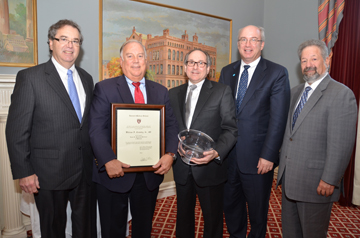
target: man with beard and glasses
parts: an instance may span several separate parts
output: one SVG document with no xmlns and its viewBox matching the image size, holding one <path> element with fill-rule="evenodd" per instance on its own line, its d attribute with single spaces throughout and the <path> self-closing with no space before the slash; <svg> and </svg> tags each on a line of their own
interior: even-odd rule
<svg viewBox="0 0 360 238">
<path fill-rule="evenodd" d="M 282 220 L 283 238 L 303 238 L 318 238 L 327 237 L 328 226 L 333 202 L 338 200 L 342 187 L 342 177 L 350 159 L 354 144 L 356 128 L 357 112 L 357 106 L 355 97 L 352 91 L 344 85 L 332 79 L 328 73 L 329 61 L 328 50 L 324 42 L 317 40 L 308 40 L 300 45 L 298 51 L 305 83 L 294 87 L 291 91 L 291 100 L 286 129 L 281 150 L 277 185 L 282 184 Z"/>
</svg>

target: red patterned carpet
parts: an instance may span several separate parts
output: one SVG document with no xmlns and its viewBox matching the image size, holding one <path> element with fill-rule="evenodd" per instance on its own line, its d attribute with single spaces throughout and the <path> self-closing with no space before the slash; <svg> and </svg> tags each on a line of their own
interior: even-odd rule
<svg viewBox="0 0 360 238">
<path fill-rule="evenodd" d="M 328 233 L 328 237 L 345 238 L 360 238 L 360 207 L 342 207 L 337 203 L 335 203 L 332 210 L 332 214 Z M 175 237 L 176 207 L 176 195 L 156 200 L 157 201 L 153 222 L 152 238 L 166 238 Z M 282 237 L 281 232 L 281 188 L 275 189 L 275 182 L 274 182 L 270 200 L 270 205 L 268 217 L 268 231 L 265 238 L 278 238 Z M 196 238 L 203 237 L 203 228 L 204 224 L 199 203 L 197 203 L 195 214 L 196 218 Z M 224 233 L 223 237 L 229 237 L 224 220 Z"/>
</svg>

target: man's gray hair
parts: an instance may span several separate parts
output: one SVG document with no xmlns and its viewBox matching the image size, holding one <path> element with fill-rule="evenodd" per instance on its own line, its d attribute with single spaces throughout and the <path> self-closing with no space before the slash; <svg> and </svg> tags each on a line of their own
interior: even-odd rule
<svg viewBox="0 0 360 238">
<path fill-rule="evenodd" d="M 134 39 L 130 40 L 129 40 L 124 43 L 123 44 L 120 49 L 120 56 L 122 60 L 124 60 L 123 55 L 123 50 L 126 45 L 130 43 L 134 43 L 133 42 L 137 43 L 141 45 L 143 49 L 145 57 L 145 59 L 147 58 L 146 49 L 144 45 L 139 41 L 137 40 L 132 40 Z"/>
<path fill-rule="evenodd" d="M 298 49 L 298 55 L 300 60 L 301 60 L 301 56 L 303 49 L 309 46 L 316 46 L 320 49 L 323 60 L 325 61 L 325 60 L 328 56 L 329 55 L 327 46 L 326 45 L 323 41 L 314 39 L 313 39 L 305 41 L 301 44 L 300 45 Z"/>
<path fill-rule="evenodd" d="M 264 42 L 265 42 L 265 31 L 263 27 L 259 26 L 254 26 L 257 27 L 259 29 L 261 37 L 261 41 Z M 240 28 L 238 32 L 238 39 L 239 41 L 239 37 L 241 33 L 241 32 L 245 27 L 241 28 Z"/>
<path fill-rule="evenodd" d="M 205 54 L 206 55 L 206 59 L 207 67 L 210 67 L 211 65 L 211 58 L 209 54 L 205 51 L 200 49 L 194 49 L 190 51 L 185 55 L 184 63 L 186 66 L 188 59 L 188 58 L 191 53 L 195 51 L 199 51 Z"/>
</svg>

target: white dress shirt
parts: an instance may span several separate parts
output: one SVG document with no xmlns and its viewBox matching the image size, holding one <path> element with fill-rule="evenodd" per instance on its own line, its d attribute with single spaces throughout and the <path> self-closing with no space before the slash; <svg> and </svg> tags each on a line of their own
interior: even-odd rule
<svg viewBox="0 0 360 238">
<path fill-rule="evenodd" d="M 81 113 L 83 116 L 85 106 L 86 98 L 86 94 L 79 75 L 75 67 L 75 65 L 73 65 L 70 67 L 70 71 L 71 69 L 73 73 L 73 79 L 78 95 L 81 109 Z M 67 73 L 68 69 L 65 68 L 56 61 L 54 57 L 51 58 L 51 59 L 68 93 L 69 93 L 68 88 L 68 77 Z"/>
<path fill-rule="evenodd" d="M 250 83 L 255 70 L 261 58 L 261 56 L 254 61 L 249 64 L 246 64 L 242 59 L 241 61 L 241 65 L 239 75 L 237 87 L 236 96 L 236 98 L 238 94 L 238 90 L 240 82 L 241 74 L 243 73 L 245 64 L 251 66 L 248 69 L 248 80 L 247 87 L 248 87 Z"/>
<path fill-rule="evenodd" d="M 196 106 L 201 89 L 205 80 L 205 79 L 200 82 L 196 84 L 197 88 L 193 90 L 191 104 L 190 114 L 189 116 L 188 125 L 185 126 L 189 129 L 190 129 L 190 127 L 192 119 Z M 190 90 L 190 86 L 195 84 L 190 82 L 190 79 L 188 82 L 188 87 L 186 95 L 186 98 L 187 100 L 187 96 Z"/>
</svg>

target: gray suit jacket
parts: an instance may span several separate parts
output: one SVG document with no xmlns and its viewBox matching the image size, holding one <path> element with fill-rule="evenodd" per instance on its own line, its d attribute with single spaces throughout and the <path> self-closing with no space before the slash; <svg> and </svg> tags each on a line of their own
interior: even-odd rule
<svg viewBox="0 0 360 238">
<path fill-rule="evenodd" d="M 69 96 L 53 63 L 50 59 L 48 62 L 18 72 L 14 91 L 11 97 L 11 103 L 6 128 L 6 136 L 13 177 L 15 179 L 23 178 L 34 174 L 38 176 L 41 189 L 58 190 L 70 189 L 76 186 L 85 172 L 88 183 L 91 183 L 92 162 L 93 158 L 88 131 L 88 114 L 92 97 L 93 85 L 92 77 L 83 69 L 76 67 L 82 82 L 86 95 L 86 102 L 81 124 L 79 121 Z"/>
<path fill-rule="evenodd" d="M 304 84 L 299 85 L 292 89 L 291 94 L 291 101 L 287 124 L 281 151 L 278 178 L 278 185 L 283 176 L 285 179 L 285 192 L 288 198 L 298 201 L 318 203 L 323 203 L 337 201 L 340 195 L 340 189 L 342 177 L 350 159 L 354 144 L 356 128 L 357 114 L 357 106 L 355 97 L 352 91 L 341 83 L 334 81 L 328 74 L 315 90 L 304 106 L 299 116 L 293 129 L 291 129 L 293 115 L 295 108 L 304 88 Z M 335 186 L 334 194 L 328 197 L 317 194 L 317 190 L 320 180 Z"/>
<path fill-rule="evenodd" d="M 230 88 L 225 85 L 206 79 L 201 89 L 199 97 L 195 109 L 190 128 L 201 131 L 209 135 L 215 142 L 214 149 L 218 152 L 221 157 L 221 162 L 218 163 L 214 160 L 205 165 L 188 166 L 180 158 L 175 161 L 173 165 L 174 177 L 175 182 L 184 185 L 187 181 L 189 171 L 189 167 L 191 167 L 195 182 L 200 186 L 214 186 L 222 183 L 227 180 L 227 155 L 236 142 L 237 130 L 235 115 L 235 111 L 234 100 Z M 187 129 L 185 122 L 185 108 L 186 94 L 188 85 L 187 83 L 169 90 L 170 102 L 178 122 L 180 131 Z"/>
</svg>

